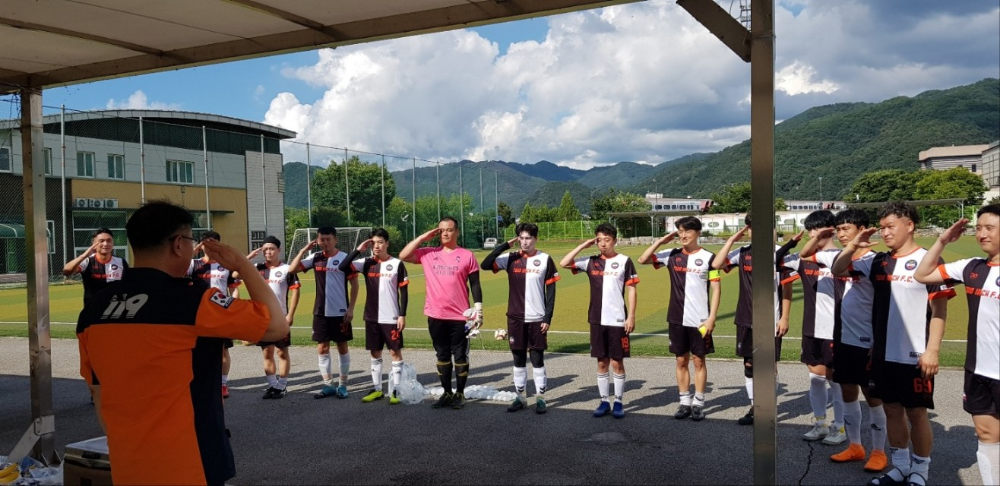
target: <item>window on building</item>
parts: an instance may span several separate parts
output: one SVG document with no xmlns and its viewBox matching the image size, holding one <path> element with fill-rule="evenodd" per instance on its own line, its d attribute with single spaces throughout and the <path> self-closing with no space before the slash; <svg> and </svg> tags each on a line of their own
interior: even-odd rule
<svg viewBox="0 0 1000 486">
<path fill-rule="evenodd" d="M 112 179 L 124 179 L 124 156 L 120 155 L 108 154 L 108 177 Z"/>
<path fill-rule="evenodd" d="M 10 149 L 5 147 L 0 147 L 0 171 L 9 172 L 12 170 L 11 165 Z"/>
<path fill-rule="evenodd" d="M 52 148 L 46 148 L 43 150 L 44 158 L 44 175 L 53 175 L 52 158 Z"/>
<path fill-rule="evenodd" d="M 80 177 L 94 177 L 94 153 L 90 152 L 77 152 L 77 175 Z"/>
<path fill-rule="evenodd" d="M 166 166 L 167 173 L 166 178 L 168 182 L 172 182 L 184 184 L 193 184 L 193 163 L 184 161 L 172 161 L 168 160 Z"/>
<path fill-rule="evenodd" d="M 972 164 L 971 167 L 971 172 L 975 173 L 977 170 L 977 164 Z"/>
</svg>

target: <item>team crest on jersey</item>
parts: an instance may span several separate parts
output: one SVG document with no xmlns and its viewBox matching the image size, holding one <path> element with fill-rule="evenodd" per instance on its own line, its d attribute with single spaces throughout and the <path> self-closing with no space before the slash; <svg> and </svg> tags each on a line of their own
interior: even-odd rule
<svg viewBox="0 0 1000 486">
<path fill-rule="evenodd" d="M 611 268 L 614 269 L 618 269 L 619 267 L 619 263 L 617 262 L 615 262 L 611 264 Z"/>
<path fill-rule="evenodd" d="M 216 291 L 210 299 L 211 302 L 219 306 L 224 308 L 228 308 L 234 300 L 234 298 L 226 296 L 220 292 Z"/>
<path fill-rule="evenodd" d="M 387 264 L 386 266 L 386 270 L 388 271 L 392 271 L 393 269 L 393 265 L 391 264 Z"/>
<path fill-rule="evenodd" d="M 905 263 L 905 269 L 908 270 L 914 270 L 917 266 L 917 262 L 914 260 L 910 260 Z"/>
<path fill-rule="evenodd" d="M 116 264 L 112 264 L 111 266 L 111 270 L 114 271 L 118 270 L 119 268 Z"/>
<path fill-rule="evenodd" d="M 696 259 L 695 261 L 695 265 L 698 266 L 702 266 L 704 262 L 700 259 Z"/>
<path fill-rule="evenodd" d="M 460 263 L 461 261 L 461 257 L 457 255 L 456 254 L 455 259 L 456 263 Z"/>
<path fill-rule="evenodd" d="M 998 277 L 996 281 L 996 284 L 999 288 L 1000 286 L 1000 277 Z"/>
<path fill-rule="evenodd" d="M 535 266 L 540 266 L 541 263 L 540 260 L 536 259 L 532 261 Z"/>
<path fill-rule="evenodd" d="M 278 271 L 276 272 L 275 273 L 275 278 L 281 278 L 282 276 L 282 272 Z"/>
<path fill-rule="evenodd" d="M 675 260 L 675 262 L 680 263 L 682 259 L 680 258 L 682 257 L 676 257 Z"/>
</svg>

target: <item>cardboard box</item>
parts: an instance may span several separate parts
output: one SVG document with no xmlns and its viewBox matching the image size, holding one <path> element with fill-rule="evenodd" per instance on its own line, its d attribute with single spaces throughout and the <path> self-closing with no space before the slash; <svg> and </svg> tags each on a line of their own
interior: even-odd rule
<svg viewBox="0 0 1000 486">
<path fill-rule="evenodd" d="M 63 478 L 65 486 L 85 486 L 108 485 L 112 484 L 110 457 L 106 437 L 99 437 L 89 440 L 67 445 L 64 454 Z"/>
</svg>

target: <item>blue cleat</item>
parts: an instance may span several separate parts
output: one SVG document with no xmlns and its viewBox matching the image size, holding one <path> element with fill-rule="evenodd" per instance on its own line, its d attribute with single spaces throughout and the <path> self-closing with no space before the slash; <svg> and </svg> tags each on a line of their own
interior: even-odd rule
<svg viewBox="0 0 1000 486">
<path fill-rule="evenodd" d="M 612 414 L 614 418 L 619 419 L 624 418 L 625 414 L 622 402 L 616 401 L 613 406 Z"/>
<path fill-rule="evenodd" d="M 336 390 L 336 394 L 337 398 L 343 399 L 348 397 L 348 393 L 347 389 L 345 385 L 339 385 Z"/>
<path fill-rule="evenodd" d="M 337 393 L 337 388 L 331 385 L 327 385 L 322 388 L 322 390 L 314 395 L 314 398 L 320 399 L 336 395 Z"/>
<path fill-rule="evenodd" d="M 599 406 L 595 409 L 593 413 L 594 417 L 602 417 L 607 414 L 610 410 L 610 404 L 606 401 L 602 400 Z"/>
</svg>

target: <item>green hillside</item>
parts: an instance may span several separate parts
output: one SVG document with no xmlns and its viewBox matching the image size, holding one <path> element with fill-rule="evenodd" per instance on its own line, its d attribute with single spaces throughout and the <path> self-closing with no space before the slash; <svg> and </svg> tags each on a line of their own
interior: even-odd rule
<svg viewBox="0 0 1000 486">
<path fill-rule="evenodd" d="M 493 207 L 496 191 L 500 195 L 498 199 L 513 208 L 521 208 L 530 194 L 545 184 L 545 180 L 525 174 L 511 168 L 503 162 L 492 161 L 475 163 L 470 161 L 463 161 L 458 163 L 440 164 L 440 190 L 442 196 L 458 194 L 460 189 L 459 176 L 459 166 L 463 167 L 461 189 L 477 203 L 480 199 L 480 169 L 482 169 L 483 191 L 483 202 L 488 207 Z M 437 194 L 437 176 L 435 167 L 417 167 L 416 172 L 416 190 L 418 198 Z M 405 170 L 392 173 L 399 190 L 397 195 L 410 201 L 412 191 L 412 170 Z M 499 173 L 498 185 L 495 189 L 495 173 Z"/>
<path fill-rule="evenodd" d="M 934 146 L 984 144 L 1000 139 L 1000 80 L 990 78 L 967 86 L 922 93 L 914 97 L 899 97 L 873 104 L 861 103 L 838 104 L 814 108 L 778 124 L 775 131 L 775 196 L 790 199 L 818 197 L 818 178 L 823 177 L 824 199 L 842 198 L 859 174 L 880 169 L 916 170 L 918 153 Z M 706 197 L 732 182 L 749 181 L 750 142 L 746 141 L 694 162 L 673 164 L 659 170 L 636 187 L 652 187 L 653 178 L 664 194 Z"/>
<path fill-rule="evenodd" d="M 557 181 L 546 183 L 530 195 L 527 201 L 533 207 L 544 205 L 550 208 L 559 206 L 566 191 L 569 191 L 575 205 L 580 212 L 586 214 L 590 213 L 590 196 L 594 189 L 578 182 L 563 182 Z M 520 215 L 523 205 L 515 207 L 511 206 L 515 215 Z"/>
<path fill-rule="evenodd" d="M 576 181 L 592 188 L 605 189 L 609 187 L 624 188 L 632 186 L 643 181 L 650 176 L 657 170 L 656 166 L 642 164 L 631 162 L 621 162 L 614 165 L 593 168 L 589 170 Z"/>
<path fill-rule="evenodd" d="M 307 187 L 306 164 L 299 162 L 288 162 L 284 166 L 285 190 L 283 199 L 285 208 L 307 208 Z M 311 169 L 313 174 L 320 169 L 314 165 Z"/>
</svg>

